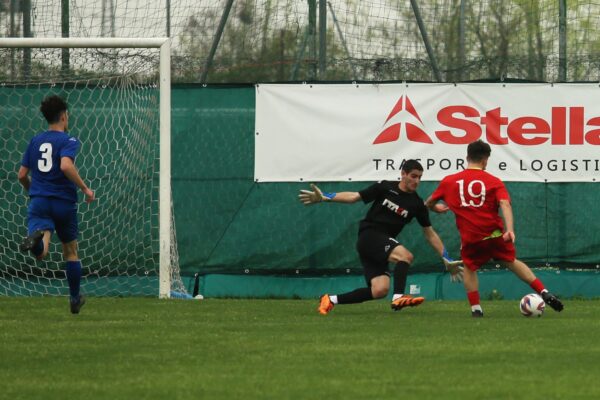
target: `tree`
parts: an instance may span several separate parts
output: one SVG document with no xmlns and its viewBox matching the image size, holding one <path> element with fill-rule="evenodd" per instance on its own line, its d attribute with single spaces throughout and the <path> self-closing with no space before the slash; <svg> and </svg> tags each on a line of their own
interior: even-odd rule
<svg viewBox="0 0 600 400">
<path fill-rule="evenodd" d="M 510 78 L 537 81 L 552 81 L 557 79 L 558 55 L 558 4 L 556 0 L 491 0 L 485 1 L 463 0 L 419 0 L 421 12 L 439 66 L 445 81 Z M 327 47 L 327 80 L 397 80 L 430 81 L 434 79 L 430 60 L 425 50 L 422 37 L 409 3 L 390 0 L 367 2 L 348 0 L 334 5 L 341 33 L 333 23 L 333 16 L 328 12 Z M 316 61 L 310 57 L 307 44 L 306 29 L 308 22 L 307 3 L 277 0 L 237 0 L 220 42 L 209 76 L 209 82 L 251 82 L 264 81 L 307 80 Z M 568 2 L 567 34 L 568 76 L 569 80 L 597 80 L 600 73 L 600 29 L 599 24 L 600 6 L 587 2 Z M 205 63 L 222 11 L 213 6 L 191 16 L 179 37 L 181 45 L 176 51 L 177 67 L 174 79 L 197 80 Z M 465 26 L 463 61 L 459 27 L 462 22 Z M 465 18 L 461 22 L 460 7 L 462 1 L 465 6 Z"/>
</svg>

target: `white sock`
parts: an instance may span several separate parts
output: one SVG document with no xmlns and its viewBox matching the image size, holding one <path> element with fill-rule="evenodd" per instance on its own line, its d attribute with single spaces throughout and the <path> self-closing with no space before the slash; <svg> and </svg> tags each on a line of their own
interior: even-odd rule
<svg viewBox="0 0 600 400">
<path fill-rule="evenodd" d="M 330 301 L 334 304 L 338 304 L 338 300 L 337 295 L 330 295 L 329 297 Z"/>
<path fill-rule="evenodd" d="M 394 294 L 392 300 L 393 301 L 397 300 L 397 299 L 402 297 L 404 295 L 402 294 Z"/>
<path fill-rule="evenodd" d="M 478 310 L 479 311 L 483 312 L 482 308 L 481 308 L 480 304 L 475 305 L 471 306 L 471 310 L 474 311 Z"/>
</svg>

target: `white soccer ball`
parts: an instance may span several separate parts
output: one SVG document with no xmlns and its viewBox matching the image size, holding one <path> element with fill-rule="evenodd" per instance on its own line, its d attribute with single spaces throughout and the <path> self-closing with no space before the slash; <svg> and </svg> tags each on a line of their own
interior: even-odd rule
<svg viewBox="0 0 600 400">
<path fill-rule="evenodd" d="M 545 303 L 541 296 L 537 294 L 533 293 L 532 294 L 528 294 L 523 297 L 520 302 L 520 311 L 524 316 L 529 317 L 541 317 L 544 311 L 545 307 Z"/>
<path fill-rule="evenodd" d="M 198 300 L 200 300 L 204 299 L 204 296 L 200 294 L 199 294 L 194 297 L 194 298 Z"/>
</svg>

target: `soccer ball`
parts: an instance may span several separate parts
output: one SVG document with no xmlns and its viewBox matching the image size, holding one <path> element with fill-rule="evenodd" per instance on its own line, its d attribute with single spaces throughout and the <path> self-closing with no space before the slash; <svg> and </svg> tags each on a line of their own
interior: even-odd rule
<svg viewBox="0 0 600 400">
<path fill-rule="evenodd" d="M 524 316 L 529 317 L 541 317 L 544 311 L 545 307 L 545 303 L 541 296 L 537 294 L 533 293 L 532 294 L 528 294 L 523 297 L 520 302 L 520 311 Z"/>
</svg>

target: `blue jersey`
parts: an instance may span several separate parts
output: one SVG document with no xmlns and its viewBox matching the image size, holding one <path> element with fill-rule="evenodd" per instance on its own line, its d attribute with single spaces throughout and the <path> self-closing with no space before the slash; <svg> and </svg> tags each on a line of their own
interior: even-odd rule
<svg viewBox="0 0 600 400">
<path fill-rule="evenodd" d="M 74 161 L 81 144 L 76 138 L 69 136 L 66 132 L 52 131 L 45 131 L 33 137 L 30 142 L 23 156 L 21 165 L 31 170 L 32 179 L 29 191 L 30 197 L 46 197 L 57 198 L 77 202 L 77 186 L 67 178 L 60 168 L 60 162 L 62 157 L 70 157 Z"/>
</svg>

